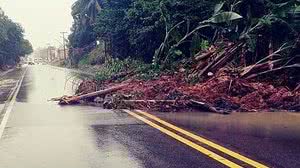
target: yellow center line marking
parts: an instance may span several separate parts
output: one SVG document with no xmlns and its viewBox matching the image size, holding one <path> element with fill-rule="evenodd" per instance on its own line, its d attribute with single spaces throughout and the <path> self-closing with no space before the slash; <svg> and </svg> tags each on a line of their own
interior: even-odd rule
<svg viewBox="0 0 300 168">
<path fill-rule="evenodd" d="M 179 141 L 193 148 L 207 156 L 229 167 L 234 168 L 241 168 L 243 167 L 239 165 L 213 152 L 196 144 L 191 141 L 176 134 L 154 123 L 140 116 L 135 113 L 128 110 L 123 110 L 132 116 L 155 128 L 162 132 Z"/>
<path fill-rule="evenodd" d="M 213 142 L 208 140 L 204 138 L 187 131 L 174 125 L 162 120 L 159 118 L 155 116 L 145 112 L 138 110 L 137 109 L 137 113 L 141 114 L 150 118 L 168 127 L 194 139 L 200 142 L 218 150 L 230 156 L 246 163 L 254 167 L 261 168 L 267 168 L 269 167 L 258 162 L 244 156 L 240 154 L 230 150 Z"/>
</svg>

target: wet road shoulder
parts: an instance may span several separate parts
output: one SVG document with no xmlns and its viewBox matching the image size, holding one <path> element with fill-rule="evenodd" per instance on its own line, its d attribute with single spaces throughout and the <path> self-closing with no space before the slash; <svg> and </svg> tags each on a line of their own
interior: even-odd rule
<svg viewBox="0 0 300 168">
<path fill-rule="evenodd" d="M 11 111 L 17 95 L 19 91 L 21 85 L 26 72 L 27 68 L 22 68 L 20 69 L 12 69 L 0 75 L 0 81 L 1 85 L 0 86 L 0 90 L 1 98 L 0 103 L 2 103 L 0 107 L 0 140 L 2 135 L 9 116 L 10 111 Z"/>
<path fill-rule="evenodd" d="M 17 80 L 15 87 L 11 89 L 11 93 L 8 98 L 7 101 L 4 106 L 1 112 L 2 116 L 3 116 L 0 123 L 0 141 L 2 137 L 2 136 L 9 118 L 11 112 L 15 103 L 16 103 L 16 99 L 22 84 L 27 71 L 27 68 L 25 68 L 25 69 L 21 76 L 19 80 Z"/>
</svg>

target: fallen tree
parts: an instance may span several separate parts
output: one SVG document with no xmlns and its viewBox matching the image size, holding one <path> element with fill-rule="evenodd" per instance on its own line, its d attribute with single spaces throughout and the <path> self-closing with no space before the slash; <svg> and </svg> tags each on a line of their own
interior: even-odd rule
<svg viewBox="0 0 300 168">
<path fill-rule="evenodd" d="M 98 91 L 81 95 L 69 96 L 63 96 L 59 98 L 54 98 L 50 100 L 55 101 L 59 101 L 60 106 L 61 105 L 65 105 L 77 103 L 81 100 L 82 100 L 95 97 L 97 96 L 101 96 L 115 92 L 129 85 L 127 84 L 123 84 L 121 85 L 120 85 L 103 90 Z"/>
</svg>

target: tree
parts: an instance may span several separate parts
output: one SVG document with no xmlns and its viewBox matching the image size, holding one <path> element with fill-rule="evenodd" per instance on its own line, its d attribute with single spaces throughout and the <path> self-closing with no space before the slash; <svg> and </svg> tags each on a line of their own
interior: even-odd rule
<svg viewBox="0 0 300 168">
<path fill-rule="evenodd" d="M 29 41 L 24 39 L 24 31 L 22 27 L 8 18 L 0 8 L 0 67 L 2 67 L 5 65 L 9 64 L 13 65 L 17 63 L 18 63 L 20 57 L 29 54 L 31 54 L 33 50 L 31 45 Z"/>
<path fill-rule="evenodd" d="M 93 29 L 93 25 L 95 21 L 96 17 L 101 9 L 101 5 L 99 0 L 78 0 L 73 4 L 72 9 L 72 14 L 74 21 L 72 28 L 72 32 L 70 36 L 69 37 L 70 44 L 72 48 L 76 48 L 83 47 L 87 45 L 88 45 L 96 40 L 95 35 Z"/>
<path fill-rule="evenodd" d="M 97 38 L 105 42 L 107 50 L 111 56 L 119 58 L 125 58 L 129 55 L 130 51 L 129 37 L 129 33 L 128 29 L 132 26 L 126 18 L 127 13 L 126 13 L 132 1 L 130 0 L 111 0 L 107 1 L 103 4 L 104 8 L 100 11 L 96 21 L 94 30 L 97 36 Z"/>
<path fill-rule="evenodd" d="M 21 54 L 25 55 L 29 55 L 30 54 L 33 52 L 33 48 L 32 45 L 29 40 L 25 39 L 22 41 L 21 48 Z"/>
<path fill-rule="evenodd" d="M 75 2 L 72 7 L 72 16 L 76 18 L 81 20 L 84 25 L 85 23 L 89 21 L 93 23 L 95 21 L 96 17 L 101 9 L 100 1 L 98 0 L 79 0 Z"/>
<path fill-rule="evenodd" d="M 202 44 L 208 45 L 224 39 L 234 42 L 242 40 L 246 42 L 247 48 L 246 55 L 248 65 L 265 57 L 285 43 L 289 43 L 295 40 L 295 32 L 292 25 L 289 22 L 289 13 L 298 7 L 300 0 L 230 0 L 226 1 L 222 0 L 116 0 L 104 0 L 98 1 L 78 0 L 73 7 L 73 15 L 74 19 L 73 32 L 70 37 L 70 41 L 73 47 L 81 47 L 96 40 L 101 40 L 105 42 L 107 51 L 111 57 L 123 59 L 131 57 L 143 60 L 148 63 L 155 59 L 157 64 L 165 64 L 170 65 L 177 61 L 191 57 L 203 49 Z M 87 19 L 93 22 L 86 22 Z M 160 58 L 155 58 L 158 54 Z"/>
</svg>

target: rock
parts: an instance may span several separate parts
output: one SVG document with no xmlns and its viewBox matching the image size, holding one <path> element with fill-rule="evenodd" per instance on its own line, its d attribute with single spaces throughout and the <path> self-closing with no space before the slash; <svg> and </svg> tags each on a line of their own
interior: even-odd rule
<svg viewBox="0 0 300 168">
<path fill-rule="evenodd" d="M 210 77 L 214 76 L 214 73 L 210 72 L 208 72 L 207 76 Z"/>
<path fill-rule="evenodd" d="M 104 99 L 103 106 L 103 108 L 109 109 L 113 109 L 113 104 L 112 103 L 113 99 L 111 95 L 106 95 Z"/>
<path fill-rule="evenodd" d="M 182 73 L 186 71 L 186 69 L 182 68 L 180 68 L 179 71 L 180 72 Z"/>
<path fill-rule="evenodd" d="M 104 99 L 100 97 L 96 97 L 94 100 L 95 103 L 103 103 L 104 101 Z"/>
<path fill-rule="evenodd" d="M 214 102 L 214 106 L 218 108 L 220 108 L 224 110 L 236 110 L 240 108 L 240 105 L 231 101 L 228 99 L 223 98 L 219 98 Z"/>
</svg>

